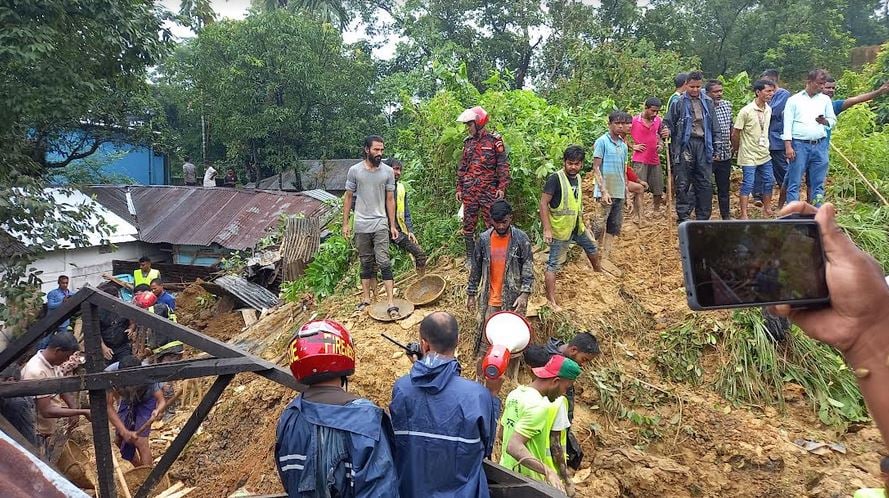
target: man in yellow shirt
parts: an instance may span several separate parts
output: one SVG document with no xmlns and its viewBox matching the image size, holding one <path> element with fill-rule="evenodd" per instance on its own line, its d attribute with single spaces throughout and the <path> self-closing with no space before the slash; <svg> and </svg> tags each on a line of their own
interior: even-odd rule
<svg viewBox="0 0 889 498">
<path fill-rule="evenodd" d="M 772 98 L 776 88 L 772 80 L 760 79 L 753 83 L 755 99 L 741 109 L 735 121 L 731 137 L 732 148 L 737 152 L 737 164 L 742 167 L 743 177 L 739 195 L 740 219 L 748 219 L 748 202 L 750 194 L 754 192 L 754 183 L 763 185 L 762 192 L 763 211 L 766 217 L 771 217 L 771 194 L 774 181 L 772 159 L 769 149 L 769 125 L 771 118 L 771 108 L 768 103 Z"/>
<path fill-rule="evenodd" d="M 500 465 L 540 481 L 548 483 L 557 489 L 573 496 L 573 490 L 567 471 L 565 448 L 566 429 L 570 426 L 567 415 L 567 400 L 563 396 L 581 372 L 579 365 L 572 360 L 560 355 L 553 355 L 544 366 L 532 369 L 534 379 L 529 386 L 517 386 L 507 397 L 501 422 L 503 438 Z"/>
</svg>

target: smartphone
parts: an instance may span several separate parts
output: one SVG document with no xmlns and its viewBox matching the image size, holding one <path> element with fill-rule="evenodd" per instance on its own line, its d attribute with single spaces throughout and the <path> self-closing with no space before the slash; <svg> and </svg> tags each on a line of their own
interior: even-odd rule
<svg viewBox="0 0 889 498">
<path fill-rule="evenodd" d="M 785 304 L 801 307 L 822 306 L 830 302 L 826 282 L 824 253 L 818 225 L 813 219 L 788 219 L 762 220 L 690 221 L 679 225 L 680 249 L 689 307 L 694 310 L 705 310 Z"/>
</svg>

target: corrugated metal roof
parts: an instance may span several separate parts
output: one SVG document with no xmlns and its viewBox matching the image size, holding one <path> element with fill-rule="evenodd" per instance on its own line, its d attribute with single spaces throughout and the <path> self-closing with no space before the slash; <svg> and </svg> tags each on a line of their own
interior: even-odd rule
<svg viewBox="0 0 889 498">
<path fill-rule="evenodd" d="M 278 297 L 265 288 L 250 282 L 240 277 L 231 275 L 223 275 L 214 280 L 212 283 L 217 285 L 240 301 L 258 310 L 267 309 L 274 307 L 279 303 Z"/>
<path fill-rule="evenodd" d="M 336 196 L 325 190 L 317 189 L 307 190 L 302 192 L 303 194 L 323 202 L 330 204 L 335 204 L 339 202 L 340 198 Z"/>
<path fill-rule="evenodd" d="M 303 194 L 277 191 L 247 190 L 228 188 L 181 187 L 177 186 L 90 186 L 83 189 L 89 193 L 95 195 L 98 202 L 122 217 L 130 218 L 126 203 L 126 190 L 129 189 L 136 211 L 136 222 L 140 240 L 151 243 L 208 246 L 214 243 L 227 248 L 241 250 L 252 247 L 275 225 L 282 214 L 302 214 L 307 217 L 324 216 L 333 208 L 324 202 Z"/>
</svg>

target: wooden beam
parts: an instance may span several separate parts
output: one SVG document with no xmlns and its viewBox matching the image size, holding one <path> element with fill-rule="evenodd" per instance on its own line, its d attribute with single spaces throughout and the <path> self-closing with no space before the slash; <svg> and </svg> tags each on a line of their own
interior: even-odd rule
<svg viewBox="0 0 889 498">
<path fill-rule="evenodd" d="M 233 374 L 218 376 L 213 384 L 204 396 L 190 417 L 165 453 L 134 496 L 134 498 L 146 498 L 158 482 L 169 469 L 179 456 L 220 397 L 224 390 L 233 378 Z"/>
<path fill-rule="evenodd" d="M 19 381 L 0 383 L 0 398 L 16 396 L 30 396 L 100 389 L 105 390 L 118 387 L 137 386 L 168 381 L 246 372 L 257 372 L 267 368 L 263 365 L 257 365 L 252 358 L 229 358 L 219 359 L 213 358 L 181 361 L 129 368 L 111 372 L 89 373 L 76 376 L 70 376 L 48 379 Z"/>
<path fill-rule="evenodd" d="M 46 316 L 30 326 L 25 332 L 10 343 L 7 348 L 0 352 L 0 370 L 4 369 L 48 332 L 55 329 L 63 322 L 79 311 L 81 304 L 97 292 L 95 288 L 86 287 L 64 300 L 60 307 L 50 312 Z"/>
<path fill-rule="evenodd" d="M 102 497 L 117 497 L 114 477 L 114 468 L 108 417 L 107 412 L 107 392 L 103 389 L 94 389 L 89 391 L 90 411 L 98 477 L 99 492 Z M 98 310 L 97 306 L 87 302 L 82 305 L 84 339 L 87 359 L 86 368 L 89 373 L 95 374 L 103 371 L 104 367 Z"/>
<path fill-rule="evenodd" d="M 257 364 L 264 365 L 265 369 L 257 371 L 257 374 L 282 385 L 302 392 L 306 387 L 296 381 L 291 372 L 261 358 L 254 356 L 231 345 L 168 320 L 131 304 L 123 302 L 100 292 L 94 295 L 90 302 L 94 303 L 100 307 L 132 320 L 174 340 L 178 340 L 195 348 L 219 358 L 249 357 Z"/>
</svg>

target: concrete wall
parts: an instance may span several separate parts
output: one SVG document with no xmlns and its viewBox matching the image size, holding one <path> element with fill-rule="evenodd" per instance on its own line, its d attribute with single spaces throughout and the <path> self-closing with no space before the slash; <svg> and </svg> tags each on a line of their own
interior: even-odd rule
<svg viewBox="0 0 889 498">
<path fill-rule="evenodd" d="M 101 246 L 53 251 L 40 260 L 34 263 L 33 267 L 42 271 L 41 278 L 43 282 L 42 289 L 44 293 L 56 288 L 58 277 L 63 274 L 70 277 L 70 288 L 78 289 L 88 283 L 95 286 L 102 282 L 102 273 L 111 271 L 113 259 L 137 260 L 143 256 L 148 256 L 154 259 L 162 260 L 167 257 L 153 246 L 139 241 L 118 244 L 113 252 L 106 252 Z"/>
</svg>

